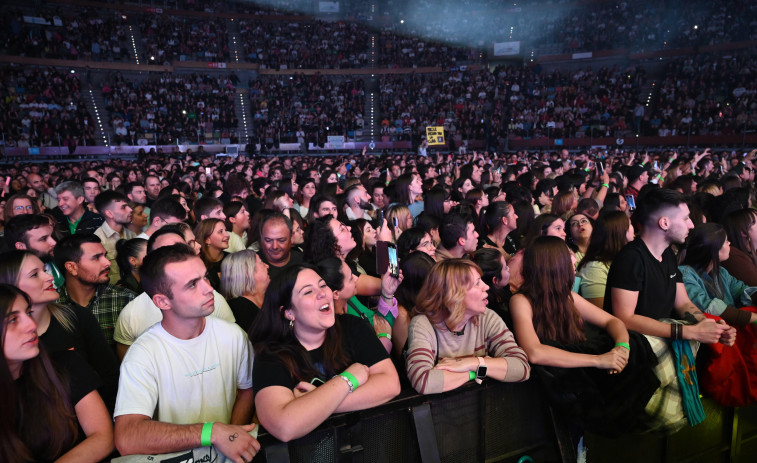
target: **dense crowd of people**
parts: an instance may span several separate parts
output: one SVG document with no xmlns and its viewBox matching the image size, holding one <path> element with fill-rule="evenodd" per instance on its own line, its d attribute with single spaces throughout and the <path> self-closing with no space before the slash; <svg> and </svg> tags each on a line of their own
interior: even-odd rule
<svg viewBox="0 0 757 463">
<path fill-rule="evenodd" d="M 631 4 L 619 1 L 587 2 L 532 2 L 522 5 L 483 0 L 460 2 L 380 2 L 373 11 L 366 5 L 345 3 L 328 21 L 292 20 L 294 16 L 317 16 L 312 3 L 304 2 L 270 5 L 234 1 L 204 2 L 172 2 L 166 5 L 179 11 L 213 13 L 241 13 L 261 16 L 260 20 L 242 19 L 239 23 L 241 38 L 239 50 L 244 59 L 271 68 L 358 68 L 377 64 L 383 67 L 451 67 L 462 64 L 487 62 L 492 43 L 520 41 L 522 55 L 533 52 L 539 55 L 624 49 L 639 52 L 722 44 L 755 39 L 754 19 L 757 7 L 742 0 L 713 3 L 704 1 L 687 3 L 686 8 L 672 8 L 664 3 L 645 1 Z M 0 48 L 9 54 L 38 57 L 106 61 L 132 61 L 132 27 L 140 31 L 142 40 L 137 45 L 137 54 L 149 64 L 169 64 L 174 61 L 230 61 L 229 19 L 148 13 L 126 15 L 119 11 L 83 12 L 50 7 L 34 14 L 8 6 L 1 20 Z M 378 37 L 376 63 L 370 60 L 369 35 L 373 29 Z M 41 17 L 43 21 L 25 22 L 24 15 Z"/>
<path fill-rule="evenodd" d="M 233 77 L 195 74 L 163 74 L 142 80 L 131 80 L 117 72 L 106 77 L 100 85 L 114 134 L 113 144 L 125 144 L 132 145 L 152 143 L 171 144 L 177 141 L 203 141 L 217 131 L 228 136 L 239 127 L 234 108 L 236 92 Z"/>
<path fill-rule="evenodd" d="M 262 143 L 269 147 L 279 143 L 311 143 L 322 146 L 330 135 L 354 139 L 365 124 L 363 117 L 365 102 L 364 80 L 360 77 L 348 77 L 336 79 L 318 75 L 307 76 L 299 75 L 292 78 L 285 76 L 265 76 L 249 82 L 250 96 L 250 106 L 255 132 Z"/>
<path fill-rule="evenodd" d="M 276 69 L 332 69 L 361 68 L 368 66 L 369 40 L 369 30 L 362 24 L 351 22 L 302 21 L 280 22 L 262 21 L 242 19 L 239 24 L 242 47 L 240 51 L 247 61 L 260 64 L 263 68 Z"/>
<path fill-rule="evenodd" d="M 757 272 L 753 183 L 757 150 L 736 154 L 705 152 L 526 152 L 384 156 L 229 158 L 183 155 L 164 159 L 151 153 L 134 162 L 116 160 L 61 164 L 17 164 L 1 168 L 6 181 L 0 205 L 5 250 L 0 256 L 0 287 L 3 405 L 10 419 L 3 420 L 0 454 L 6 460 L 72 459 L 97 462 L 115 451 L 128 455 L 218 452 L 233 460 L 249 461 L 260 449 L 255 426 L 286 442 L 310 433 L 332 414 L 370 408 L 389 401 L 405 387 L 429 395 L 484 381 L 531 382 L 572 425 L 576 444 L 584 430 L 611 436 L 646 431 L 672 432 L 705 420 L 697 387 L 726 406 L 755 403 L 757 395 L 734 394 L 709 366 L 693 376 L 693 366 L 713 365 L 718 356 L 695 362 L 696 350 L 728 348 L 751 360 L 757 315 L 750 310 Z M 755 373 L 739 370 L 746 382 Z"/>
<path fill-rule="evenodd" d="M 53 68 L 4 67 L 0 71 L 0 131 L 3 137 L 5 146 L 31 147 L 56 146 L 67 146 L 71 148 L 81 145 L 94 145 L 94 136 L 95 126 L 82 98 L 80 79 L 74 74 Z"/>
</svg>

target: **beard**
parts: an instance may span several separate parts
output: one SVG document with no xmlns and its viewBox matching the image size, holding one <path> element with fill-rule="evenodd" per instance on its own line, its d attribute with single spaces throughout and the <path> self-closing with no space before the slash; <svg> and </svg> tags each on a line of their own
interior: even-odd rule
<svg viewBox="0 0 757 463">
<path fill-rule="evenodd" d="M 358 205 L 359 205 L 360 208 L 364 210 L 372 210 L 372 205 L 370 201 L 368 201 L 360 200 Z"/>
</svg>

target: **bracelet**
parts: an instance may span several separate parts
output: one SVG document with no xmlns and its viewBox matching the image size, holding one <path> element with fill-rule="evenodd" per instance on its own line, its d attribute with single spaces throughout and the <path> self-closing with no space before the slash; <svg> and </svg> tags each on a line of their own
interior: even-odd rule
<svg viewBox="0 0 757 463">
<path fill-rule="evenodd" d="M 381 293 L 381 297 L 387 301 L 392 302 L 393 302 L 394 296 L 392 295 L 391 297 L 384 295 L 383 290 Z"/>
<path fill-rule="evenodd" d="M 351 393 L 359 387 L 359 383 L 356 377 L 350 373 L 346 371 L 343 372 L 338 375 L 343 378 L 350 386 L 350 390 L 349 392 Z"/>
<path fill-rule="evenodd" d="M 392 339 L 392 338 L 391 334 L 387 333 L 378 333 L 377 336 L 379 338 L 386 338 L 391 341 Z"/>
<path fill-rule="evenodd" d="M 469 371 L 469 381 L 471 381 L 475 380 L 477 376 L 476 377 L 476 372 L 472 371 Z"/>
<path fill-rule="evenodd" d="M 602 183 L 601 186 L 602 186 L 609 189 L 610 187 L 610 185 L 606 183 Z"/>
<path fill-rule="evenodd" d="M 683 326 L 679 324 L 673 323 L 675 324 L 671 324 L 671 338 L 675 340 L 679 340 L 683 339 L 683 334 L 682 332 Z"/>
<path fill-rule="evenodd" d="M 630 353 L 630 345 L 626 342 L 619 342 L 614 345 L 617 347 L 622 347 L 629 351 Z"/>
<path fill-rule="evenodd" d="M 640 163 L 640 166 L 644 167 L 646 163 L 642 163 L 644 162 Z"/>
<path fill-rule="evenodd" d="M 201 435 L 201 446 L 208 447 L 212 445 L 211 440 L 212 429 L 214 423 L 210 422 L 203 424 Z"/>
</svg>

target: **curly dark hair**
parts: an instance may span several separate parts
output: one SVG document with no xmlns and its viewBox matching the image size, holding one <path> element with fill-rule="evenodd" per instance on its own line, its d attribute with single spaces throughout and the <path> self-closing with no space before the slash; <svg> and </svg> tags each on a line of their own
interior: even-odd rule
<svg viewBox="0 0 757 463">
<path fill-rule="evenodd" d="M 306 260 L 313 263 L 318 262 L 329 257 L 340 257 L 341 250 L 338 244 L 337 239 L 332 230 L 330 224 L 334 218 L 331 214 L 315 219 L 313 223 L 307 228 L 307 235 L 304 245 L 304 255 Z"/>
</svg>

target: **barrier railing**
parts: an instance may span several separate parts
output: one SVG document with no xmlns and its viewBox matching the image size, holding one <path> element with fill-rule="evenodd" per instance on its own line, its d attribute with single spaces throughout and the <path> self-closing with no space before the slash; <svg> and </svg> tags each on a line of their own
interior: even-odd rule
<svg viewBox="0 0 757 463">
<path fill-rule="evenodd" d="M 263 448 L 253 461 L 276 463 L 319 462 L 451 462 L 576 462 L 576 451 L 565 419 L 551 410 L 535 381 L 514 384 L 489 381 L 480 386 L 472 384 L 451 392 L 424 397 L 407 390 L 389 403 L 373 409 L 333 416 L 307 436 L 288 443 L 281 442 L 263 431 L 259 437 Z M 610 439 L 586 433 L 587 462 L 690 462 L 694 461 L 752 463 L 757 452 L 757 406 L 734 408 L 721 407 L 709 399 L 703 399 L 707 419 L 698 426 L 685 428 L 674 435 L 641 434 Z"/>
</svg>

